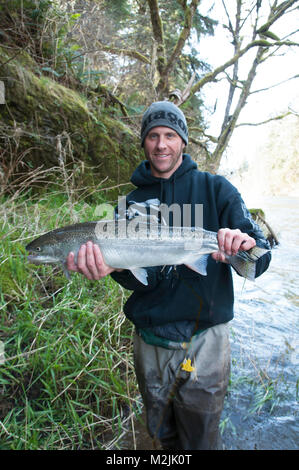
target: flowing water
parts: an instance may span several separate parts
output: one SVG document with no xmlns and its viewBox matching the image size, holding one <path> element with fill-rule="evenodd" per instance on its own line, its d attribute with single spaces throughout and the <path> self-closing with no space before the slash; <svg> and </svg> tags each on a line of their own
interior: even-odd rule
<svg viewBox="0 0 299 470">
<path fill-rule="evenodd" d="M 262 449 L 297 449 L 299 437 L 298 410 L 298 358 L 296 354 L 298 343 L 298 303 L 299 281 L 298 277 L 299 255 L 299 199 L 282 197 L 276 198 L 270 197 L 258 205 L 265 210 L 267 220 L 278 236 L 280 244 L 272 253 L 272 261 L 268 270 L 253 283 L 234 274 L 235 296 L 235 318 L 230 322 L 232 358 L 231 383 L 226 399 L 221 421 L 222 436 L 226 449 Z M 152 449 L 152 445 L 143 425 L 137 422 L 135 436 L 136 442 L 132 442 L 132 433 L 128 433 L 123 443 L 123 449 Z"/>
<path fill-rule="evenodd" d="M 299 287 L 299 198 L 273 197 L 264 200 L 260 206 L 266 211 L 267 220 L 278 236 L 280 245 L 273 250 L 271 264 L 267 271 L 253 283 L 245 282 L 238 276 L 234 276 L 235 294 L 235 317 L 231 324 L 232 370 L 232 379 L 231 390 L 227 398 L 222 418 L 224 427 L 223 438 L 227 449 L 298 449 L 299 434 L 298 411 L 298 321 L 299 303 L 298 299 Z"/>
</svg>

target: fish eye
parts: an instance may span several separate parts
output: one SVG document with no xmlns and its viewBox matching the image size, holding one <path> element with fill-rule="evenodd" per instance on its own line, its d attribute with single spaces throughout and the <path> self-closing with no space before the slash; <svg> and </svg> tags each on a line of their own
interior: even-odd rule
<svg viewBox="0 0 299 470">
<path fill-rule="evenodd" d="M 36 247 L 36 251 L 41 251 L 41 247 Z"/>
</svg>

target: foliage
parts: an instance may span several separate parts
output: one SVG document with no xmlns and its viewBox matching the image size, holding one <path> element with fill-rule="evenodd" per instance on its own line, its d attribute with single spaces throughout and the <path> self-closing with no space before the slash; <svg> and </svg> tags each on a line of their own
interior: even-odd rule
<svg viewBox="0 0 299 470">
<path fill-rule="evenodd" d="M 101 70 L 101 82 L 108 86 L 119 99 L 125 103 L 130 113 L 139 112 L 139 108 L 160 97 L 157 93 L 157 82 L 159 78 L 156 61 L 158 53 L 153 38 L 149 6 L 147 1 L 127 1 L 107 2 L 103 1 L 96 4 L 91 0 L 84 3 L 74 2 L 74 11 L 82 14 L 71 33 L 73 38 L 83 49 L 93 71 Z M 200 60 L 198 54 L 192 45 L 194 39 L 190 36 L 179 59 L 175 64 L 173 72 L 169 82 L 169 88 L 173 89 L 184 86 L 194 71 L 198 77 L 209 66 Z M 171 2 L 165 0 L 159 3 L 162 17 L 165 48 L 169 57 L 177 42 L 184 22 L 184 11 L 180 2 Z M 198 37 L 204 34 L 212 34 L 214 22 L 196 11 L 191 35 Z M 198 125 L 203 122 L 200 112 L 201 102 L 200 97 L 196 97 L 194 116 Z M 94 82 L 90 81 L 92 87 Z"/>
<path fill-rule="evenodd" d="M 139 406 L 132 363 L 131 345 L 132 327 L 121 312 L 127 293 L 110 278 L 95 283 L 88 281 L 80 275 L 74 274 L 71 281 L 67 281 L 60 269 L 51 267 L 38 267 L 27 264 L 24 245 L 40 233 L 77 220 L 89 220 L 95 217 L 95 205 L 91 206 L 82 197 L 71 202 L 64 192 L 51 191 L 38 199 L 31 197 L 28 192 L 16 197 L 2 197 L 0 213 L 1 226 L 0 279 L 1 340 L 4 344 L 5 361 L 0 363 L 0 449 L 5 450 L 104 449 L 118 446 L 117 441 L 124 429 L 125 423 Z"/>
<path fill-rule="evenodd" d="M 133 130 L 128 127 L 113 107 L 102 109 L 101 98 L 91 96 L 89 101 L 81 94 L 43 75 L 36 75 L 34 71 L 36 63 L 24 52 L 16 59 L 12 59 L 3 51 L 2 55 L 6 60 L 1 69 L 1 77 L 15 77 L 6 81 L 6 105 L 0 109 L 0 135 L 3 151 L 0 155 L 1 172 L 0 179 L 3 188 L 11 186 L 16 189 L 15 183 L 18 182 L 18 186 L 30 182 L 29 174 L 33 169 L 44 168 L 44 179 L 51 176 L 46 170 L 59 167 L 73 168 L 72 178 L 79 187 L 88 185 L 92 188 L 96 183 L 100 186 L 101 181 L 106 183 L 105 188 L 129 181 L 132 170 L 140 157 L 139 141 Z M 103 103 L 107 97 L 103 92 Z"/>
<path fill-rule="evenodd" d="M 232 57 L 224 63 L 219 56 L 219 64 L 213 69 L 203 61 L 200 43 L 202 36 L 213 34 L 216 21 L 210 18 L 211 12 L 205 13 L 200 0 L 183 1 L 155 0 L 117 0 L 110 2 L 103 0 L 72 1 L 60 0 L 26 0 L 20 1 L 0 2 L 1 19 L 0 26 L 3 43 L 2 48 L 1 75 L 9 91 L 16 83 L 10 78 L 16 69 L 9 67 L 19 61 L 22 66 L 41 78 L 47 77 L 58 83 L 74 90 L 85 98 L 85 105 L 103 130 L 105 126 L 98 115 L 104 111 L 114 115 L 118 121 L 123 117 L 135 134 L 139 125 L 140 115 L 147 104 L 156 99 L 170 99 L 183 106 L 190 129 L 190 151 L 202 169 L 216 172 L 236 126 L 240 113 L 250 96 L 252 84 L 257 72 L 257 68 L 276 52 L 299 45 L 287 38 L 294 33 L 290 32 L 280 39 L 275 28 L 276 22 L 295 7 L 296 0 L 288 0 L 279 4 L 275 1 L 265 6 L 256 1 L 248 8 L 250 2 L 222 2 L 226 18 L 226 28 L 233 46 Z M 205 85 L 226 80 L 229 85 L 228 94 L 219 135 L 207 135 L 203 113 L 202 89 Z M 43 107 L 39 96 L 35 97 L 28 94 L 31 101 L 28 111 L 30 122 L 39 121 L 40 111 Z M 13 128 L 19 127 L 20 123 L 12 107 L 0 116 Z M 66 129 L 63 115 L 58 126 L 50 127 L 50 134 L 60 135 L 71 128 L 68 115 Z M 89 152 L 88 146 L 83 146 L 75 124 L 74 145 L 83 160 L 82 152 Z M 240 59 L 250 54 L 253 58 L 244 78 L 240 74 Z M 38 125 L 46 136 L 47 127 L 43 117 Z M 23 71 L 17 74 L 17 88 L 21 88 Z M 99 153 L 99 147 L 92 142 L 92 154 Z M 58 115 L 50 108 L 51 118 Z M 30 129 L 31 134 L 40 135 L 36 130 Z M 45 105 L 43 112 L 50 112 Z M 133 135 L 128 132 L 128 140 Z M 87 141 L 85 134 L 81 140 Z M 31 143 L 24 150 L 29 150 Z"/>
<path fill-rule="evenodd" d="M 99 1 L 96 7 L 93 1 L 89 0 L 83 7 L 80 1 L 74 2 L 74 10 L 83 13 L 73 32 L 77 42 L 81 44 L 94 70 L 108 71 L 100 77 L 127 108 L 129 114 L 138 113 L 141 106 L 157 99 L 170 99 L 184 106 L 190 128 L 190 151 L 203 168 L 216 172 L 236 126 L 241 112 L 250 96 L 252 85 L 259 67 L 278 53 L 283 55 L 289 48 L 298 46 L 298 42 L 289 40 L 296 33 L 280 27 L 281 34 L 277 35 L 276 24 L 285 15 L 295 9 L 296 0 L 289 0 L 280 3 L 275 1 L 263 5 L 259 2 L 223 1 L 221 6 L 223 14 L 221 18 L 223 28 L 227 31 L 227 41 L 231 56 L 225 61 L 219 54 L 219 62 L 213 69 L 202 60 L 203 53 L 200 41 L 205 34 L 213 34 L 216 21 L 211 19 L 212 8 L 208 9 L 208 14 L 204 13 L 207 2 L 192 1 L 146 0 L 121 0 L 114 2 Z M 227 99 L 224 105 L 223 116 L 218 135 L 206 135 L 206 125 L 203 115 L 202 89 L 208 84 L 217 84 L 221 82 L 221 95 L 223 95 L 223 83 L 227 82 Z M 244 56 L 250 58 L 244 68 Z M 88 14 L 92 7 L 92 16 Z"/>
</svg>

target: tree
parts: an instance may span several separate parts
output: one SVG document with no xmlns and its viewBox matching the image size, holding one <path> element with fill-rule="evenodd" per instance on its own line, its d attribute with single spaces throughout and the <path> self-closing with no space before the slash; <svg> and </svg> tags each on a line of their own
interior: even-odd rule
<svg viewBox="0 0 299 470">
<path fill-rule="evenodd" d="M 285 1 L 280 3 L 276 0 L 271 2 L 267 9 L 262 7 L 262 2 L 259 0 L 255 2 L 246 2 L 239 0 L 235 0 L 235 16 L 234 21 L 228 9 L 228 5 L 233 3 L 222 0 L 227 19 L 226 27 L 231 35 L 234 52 L 231 59 L 202 78 L 202 80 L 195 84 L 190 93 L 196 92 L 213 79 L 219 80 L 224 73 L 229 83 L 229 89 L 220 134 L 214 139 L 215 147 L 209 155 L 210 168 L 216 170 L 219 166 L 223 154 L 237 125 L 240 114 L 252 92 L 252 85 L 258 71 L 258 67 L 276 54 L 285 52 L 286 48 L 299 45 L 298 43 L 288 39 L 298 31 L 289 31 L 286 24 L 285 35 L 281 40 L 273 31 L 273 27 L 282 17 L 298 9 L 298 0 Z M 251 50 L 251 56 L 245 77 L 241 77 L 240 66 L 240 59 Z M 290 78 L 298 78 L 298 75 Z M 243 45 L 247 39 L 247 43 Z"/>
<path fill-rule="evenodd" d="M 298 11 L 299 0 L 271 0 L 263 2 L 259 0 L 223 0 L 213 4 L 223 7 L 224 17 L 223 25 L 230 36 L 228 47 L 233 46 L 231 56 L 225 61 L 219 55 L 219 62 L 213 69 L 204 61 L 201 43 L 203 35 L 212 35 L 217 22 L 211 18 L 213 3 L 209 0 L 66 0 L 40 0 L 38 12 L 47 11 L 47 21 L 38 23 L 37 41 L 29 31 L 29 21 L 26 30 L 29 43 L 23 42 L 23 22 L 16 21 L 13 30 L 17 39 L 22 38 L 20 49 L 33 50 L 41 73 L 49 74 L 51 78 L 86 93 L 92 104 L 109 107 L 136 130 L 144 107 L 154 100 L 168 99 L 183 107 L 189 126 L 191 151 L 203 169 L 216 172 L 233 133 L 239 122 L 240 114 L 253 92 L 252 85 L 261 65 L 266 63 L 274 56 L 287 54 L 288 49 L 296 47 L 295 32 L 289 31 L 284 19 Z M 207 135 L 203 107 L 203 90 L 209 84 L 220 83 L 228 83 L 227 98 L 222 121 L 218 135 Z M 9 26 L 2 29 L 3 35 L 11 35 Z M 245 58 L 248 65 L 245 73 L 242 64 Z M 30 15 L 37 16 L 35 10 L 30 9 Z M 205 13 L 206 3 L 212 8 Z"/>
<path fill-rule="evenodd" d="M 194 121 L 194 116 L 198 110 L 191 112 L 191 141 L 197 147 L 198 153 L 206 168 L 212 171 L 217 171 L 223 154 L 237 125 L 240 114 L 250 96 L 254 79 L 261 64 L 268 60 L 275 54 L 284 54 L 288 48 L 299 45 L 290 39 L 294 33 L 287 30 L 287 25 L 281 38 L 275 34 L 274 28 L 281 19 L 298 9 L 298 0 L 293 0 L 264 2 L 247 0 L 221 1 L 226 15 L 226 28 L 230 33 L 233 46 L 233 53 L 231 58 L 223 63 L 219 60 L 220 64 L 211 71 L 200 59 L 200 34 L 213 32 L 214 22 L 201 13 L 202 0 L 186 0 L 168 1 L 148 0 L 130 1 L 121 0 L 113 3 L 126 8 L 127 15 L 137 15 L 125 29 L 120 19 L 120 28 L 115 37 L 97 41 L 97 45 L 103 53 L 129 58 L 128 64 L 134 68 L 139 64 L 148 78 L 143 84 L 149 85 L 146 95 L 149 99 L 170 99 L 180 106 L 184 104 L 184 110 L 191 108 L 190 103 L 193 98 L 197 97 L 199 105 L 201 92 L 206 84 L 225 79 L 230 83 L 220 134 L 216 136 L 205 136 L 202 120 Z M 250 57 L 250 66 L 245 77 L 240 73 L 240 61 L 245 55 Z M 131 42 L 135 34 L 135 39 L 143 37 L 143 41 Z M 106 8 L 108 3 L 102 2 L 102 8 Z"/>
<path fill-rule="evenodd" d="M 190 85 L 205 71 L 209 70 L 208 65 L 199 59 L 200 54 L 194 49 L 193 42 L 203 35 L 213 34 L 213 28 L 216 22 L 201 14 L 197 8 L 199 0 L 193 1 L 188 7 L 188 2 L 164 0 L 157 1 L 147 0 L 115 0 L 111 3 L 107 0 L 81 2 L 77 0 L 74 4 L 74 11 L 81 13 L 81 18 L 71 33 L 81 45 L 82 53 L 89 57 L 91 70 L 102 70 L 100 83 L 108 87 L 118 99 L 124 103 L 131 114 L 141 113 L 145 105 L 154 100 L 171 97 L 175 100 L 177 90 L 184 88 L 186 83 Z M 203 126 L 203 118 L 201 114 L 201 98 L 199 93 L 191 95 L 186 105 L 194 125 Z M 71 8 L 67 2 L 66 7 Z"/>
</svg>

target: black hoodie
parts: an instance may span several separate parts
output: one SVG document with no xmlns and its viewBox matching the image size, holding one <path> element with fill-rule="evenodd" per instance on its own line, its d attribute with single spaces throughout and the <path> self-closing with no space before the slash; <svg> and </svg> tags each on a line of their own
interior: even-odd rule
<svg viewBox="0 0 299 470">
<path fill-rule="evenodd" d="M 170 270 L 161 266 L 147 269 L 148 275 L 148 286 L 144 286 L 128 271 L 112 273 L 112 277 L 124 287 L 134 291 L 125 305 L 124 312 L 138 329 L 148 329 L 157 335 L 173 341 L 188 341 L 195 330 L 201 330 L 232 319 L 234 298 L 231 268 L 228 264 L 215 262 L 210 255 L 208 262 L 207 276 L 203 276 L 182 265 Z M 169 179 L 159 178 L 152 176 L 148 160 L 142 162 L 132 175 L 131 182 L 138 187 L 127 196 L 127 203 L 142 202 L 155 198 L 169 206 L 174 203 L 179 204 L 182 209 L 184 204 L 203 204 L 203 229 L 216 232 L 221 228 L 239 229 L 254 238 L 258 246 L 269 249 L 270 247 L 257 224 L 253 221 L 237 189 L 222 176 L 198 171 L 196 164 L 189 155 L 184 154 L 182 163 Z M 272 254 L 268 252 L 258 260 L 256 268 L 256 277 L 262 274 L 268 267 Z M 194 210 L 191 214 L 191 224 L 194 225 L 195 215 Z"/>
</svg>

